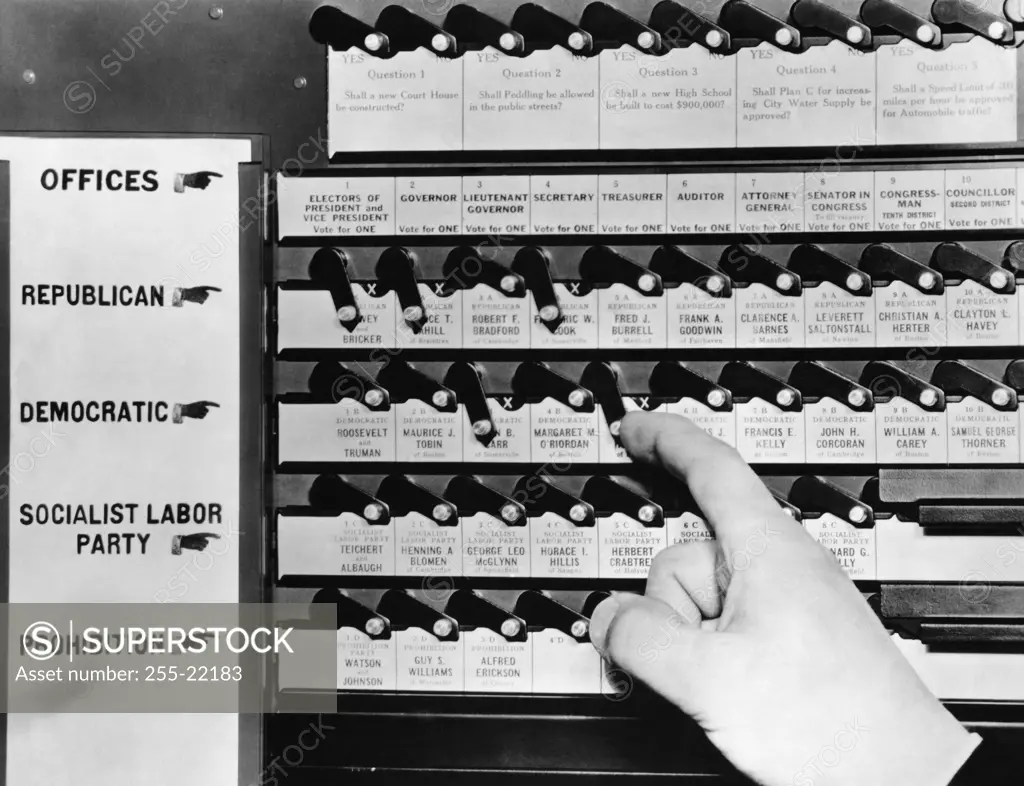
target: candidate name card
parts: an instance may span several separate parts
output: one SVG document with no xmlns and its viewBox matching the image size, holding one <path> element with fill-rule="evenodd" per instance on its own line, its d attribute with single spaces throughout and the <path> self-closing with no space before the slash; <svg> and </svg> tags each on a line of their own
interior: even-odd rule
<svg viewBox="0 0 1024 786">
<path fill-rule="evenodd" d="M 396 207 L 396 235 L 453 235 L 462 233 L 462 178 L 426 176 L 415 178 L 395 178 Z"/>
<path fill-rule="evenodd" d="M 531 564 L 533 578 L 598 578 L 599 564 L 598 530 L 596 526 L 580 526 L 552 512 L 546 512 L 538 516 L 531 517 L 532 543 Z"/>
<path fill-rule="evenodd" d="M 874 289 L 875 311 L 875 330 L 877 347 L 933 346 L 946 346 L 947 341 L 946 308 L 946 297 L 944 293 L 932 295 L 926 294 L 903 281 L 895 280 L 886 285 L 876 285 Z"/>
<path fill-rule="evenodd" d="M 277 547 L 278 577 L 302 575 L 394 576 L 395 564 L 394 530 L 391 524 L 373 524 L 356 513 L 344 512 L 336 516 L 277 516 Z"/>
<path fill-rule="evenodd" d="M 339 321 L 336 308 L 329 292 L 325 290 L 296 290 L 277 288 L 278 349 L 363 348 L 391 347 L 395 340 L 395 327 L 396 298 L 393 292 L 379 292 L 380 286 L 375 282 L 352 282 L 353 297 L 362 319 L 351 331 Z"/>
<path fill-rule="evenodd" d="M 670 547 L 676 545 L 714 539 L 714 535 L 705 519 L 691 512 L 685 511 L 678 517 L 666 517 L 666 523 L 668 543 Z"/>
<path fill-rule="evenodd" d="M 915 402 L 897 396 L 886 402 L 876 402 L 876 432 L 877 460 L 881 463 L 912 463 L 945 464 L 947 460 L 947 414 L 945 410 L 935 412 L 923 409 Z"/>
<path fill-rule="evenodd" d="M 880 231 L 918 231 L 943 229 L 945 204 L 944 194 L 945 176 L 943 170 L 901 170 L 888 172 L 880 171 L 875 173 L 875 228 Z"/>
<path fill-rule="evenodd" d="M 947 229 L 993 229 L 1019 226 L 1017 208 L 1017 171 L 1012 169 L 990 169 L 962 170 L 953 169 L 945 171 L 945 223 Z"/>
<path fill-rule="evenodd" d="M 427 320 L 418 332 L 414 332 L 399 314 L 398 319 L 396 348 L 425 348 L 458 349 L 462 348 L 463 334 L 463 290 L 452 290 L 445 293 L 444 283 L 438 281 L 428 283 L 420 282 L 417 286 Z"/>
<path fill-rule="evenodd" d="M 461 150 L 463 146 L 463 59 L 441 58 L 422 48 L 409 52 L 397 52 L 389 59 L 383 60 L 353 48 L 345 52 L 328 51 L 328 130 L 330 154 L 369 151 L 428 151 Z"/>
<path fill-rule="evenodd" d="M 946 321 L 950 346 L 1015 346 L 1019 335 L 1019 312 L 1016 293 L 1006 294 L 995 292 L 979 282 L 965 279 L 960 285 L 946 285 Z"/>
<path fill-rule="evenodd" d="M 667 546 L 667 532 L 664 526 L 646 526 L 641 522 L 622 513 L 614 512 L 608 516 L 597 518 L 600 541 L 600 555 L 599 578 L 647 578 L 653 556 Z"/>
<path fill-rule="evenodd" d="M 395 574 L 401 576 L 423 576 L 428 575 L 456 577 L 462 575 L 463 546 L 462 529 L 457 522 L 454 526 L 443 525 L 421 513 L 413 511 L 403 516 L 393 517 L 392 524 L 395 534 Z"/>
<path fill-rule="evenodd" d="M 616 283 L 598 291 L 599 327 L 599 348 L 660 348 L 666 346 L 667 318 L 667 302 L 665 296 L 649 297 L 623 284 Z"/>
<path fill-rule="evenodd" d="M 533 681 L 533 649 L 529 641 L 509 641 L 499 634 L 484 627 L 463 632 L 465 656 L 465 691 L 487 693 L 530 693 Z"/>
<path fill-rule="evenodd" d="M 581 462 L 586 463 L 597 463 L 600 459 L 598 437 L 598 412 L 578 412 L 552 398 L 547 398 L 531 405 L 531 460 L 536 463 L 554 462 L 559 463 Z"/>
<path fill-rule="evenodd" d="M 396 454 L 404 461 L 423 462 L 462 462 L 464 416 L 459 412 L 442 412 L 419 400 L 413 399 L 408 401 L 392 404 L 396 414 Z"/>
<path fill-rule="evenodd" d="M 528 520 L 521 526 L 509 526 L 495 516 L 482 512 L 461 518 L 464 541 L 463 574 L 468 577 L 528 577 L 530 573 L 530 528 Z"/>
<path fill-rule="evenodd" d="M 735 404 L 736 418 L 736 438 L 737 450 L 746 461 L 753 463 L 803 463 L 805 459 L 805 419 L 803 411 L 787 411 L 756 397 L 747 402 Z"/>
<path fill-rule="evenodd" d="M 803 291 L 805 306 L 805 346 L 810 347 L 874 347 L 875 306 L 873 297 L 854 295 L 828 281 L 824 281 L 814 287 L 805 287 Z"/>
<path fill-rule="evenodd" d="M 463 347 L 467 349 L 478 348 L 520 348 L 528 338 L 531 310 L 529 297 L 510 297 L 483 283 L 462 291 L 463 307 Z"/>
<path fill-rule="evenodd" d="M 489 235 L 521 235 L 530 233 L 530 177 L 526 175 L 511 176 L 476 176 L 464 178 L 462 190 L 463 206 L 463 233 Z"/>
<path fill-rule="evenodd" d="M 464 422 L 463 431 L 463 462 L 527 463 L 531 462 L 531 430 L 530 405 L 522 402 L 516 402 L 511 396 L 496 396 L 487 399 L 491 422 L 496 433 L 486 446 L 475 435 L 462 409 Z"/>
<path fill-rule="evenodd" d="M 584 175 L 533 175 L 530 179 L 531 203 L 531 230 L 533 234 L 596 234 L 598 226 L 598 174 Z"/>
<path fill-rule="evenodd" d="M 980 144 L 988 142 L 1015 141 L 1017 137 L 1017 49 L 995 45 L 979 35 L 966 41 L 953 43 L 939 51 L 909 43 L 883 46 L 876 51 L 877 97 L 876 131 L 878 145 L 921 144 Z"/>
<path fill-rule="evenodd" d="M 1003 411 L 973 397 L 966 397 L 958 402 L 947 402 L 948 454 L 950 463 L 1016 463 L 1020 462 L 1019 415 L 1017 411 Z"/>
<path fill-rule="evenodd" d="M 666 288 L 667 337 L 669 348 L 735 348 L 737 339 L 736 326 L 736 297 L 715 297 L 694 284 L 684 282 L 673 288 Z"/>
<path fill-rule="evenodd" d="M 532 631 L 529 636 L 533 651 L 533 694 L 596 694 L 600 692 L 602 663 L 600 654 L 590 641 L 581 642 L 558 629 L 544 629 L 537 631 Z"/>
<path fill-rule="evenodd" d="M 784 52 L 768 43 L 742 50 L 731 59 L 737 60 L 737 81 L 739 102 L 737 136 L 740 147 L 778 147 L 840 145 L 860 146 L 874 144 L 875 100 L 875 64 L 874 57 L 837 40 L 825 46 L 812 47 L 801 53 Z"/>
<path fill-rule="evenodd" d="M 599 302 L 598 289 L 582 293 L 580 282 L 554 282 L 554 288 L 563 320 L 554 333 L 541 321 L 539 312 L 531 297 L 530 302 L 530 318 L 531 322 L 530 345 L 531 349 L 592 348 L 597 346 L 599 337 Z"/>
<path fill-rule="evenodd" d="M 403 691 L 446 692 L 462 692 L 464 688 L 465 659 L 463 636 L 455 641 L 441 641 L 428 632 L 416 627 L 411 627 L 405 630 L 394 631 L 393 635 L 397 640 L 397 690 Z"/>
<path fill-rule="evenodd" d="M 798 348 L 804 346 L 804 305 L 802 296 L 784 295 L 760 283 L 753 283 L 746 287 L 735 289 L 733 295 L 736 301 L 737 325 L 736 333 L 737 347 L 741 349 L 766 348 Z"/>
<path fill-rule="evenodd" d="M 806 230 L 810 232 L 846 232 L 869 231 L 874 228 L 875 173 L 871 171 L 833 171 L 806 172 L 804 186 L 804 206 Z"/>
<path fill-rule="evenodd" d="M 281 463 L 308 461 L 370 461 L 395 462 L 395 414 L 393 410 L 375 411 L 368 408 L 363 403 L 350 398 L 342 398 L 339 402 L 323 404 L 278 404 L 278 459 Z"/>
<path fill-rule="evenodd" d="M 737 444 L 737 426 L 735 409 L 723 410 L 714 409 L 702 401 L 685 397 L 676 402 L 665 403 L 664 408 L 666 412 L 683 416 L 687 418 L 716 438 L 735 448 Z"/>
<path fill-rule="evenodd" d="M 876 428 L 874 411 L 856 411 L 832 398 L 824 397 L 819 402 L 804 403 L 806 438 L 806 462 L 811 463 L 874 463 L 876 459 Z"/>
<path fill-rule="evenodd" d="M 337 630 L 337 689 L 344 691 L 394 691 L 397 686 L 397 638 L 393 635 L 388 639 L 376 639 L 369 636 L 364 632 L 347 626 L 343 626 Z"/>
<path fill-rule="evenodd" d="M 578 57 L 562 47 L 557 46 L 547 50 L 538 50 L 524 57 L 510 57 L 491 47 L 464 55 L 465 91 L 464 120 L 466 150 L 598 149 L 597 58 Z"/>
<path fill-rule="evenodd" d="M 809 533 L 822 545 L 828 548 L 842 567 L 853 580 L 876 580 L 876 534 L 873 528 L 858 529 L 848 522 L 830 513 L 825 513 L 821 517 L 804 519 L 804 524 Z"/>
</svg>

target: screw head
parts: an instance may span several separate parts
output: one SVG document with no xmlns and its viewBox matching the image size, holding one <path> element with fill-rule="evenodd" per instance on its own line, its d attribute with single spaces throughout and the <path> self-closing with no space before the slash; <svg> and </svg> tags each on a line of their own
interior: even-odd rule
<svg viewBox="0 0 1024 786">
<path fill-rule="evenodd" d="M 508 618 L 501 623 L 500 631 L 502 635 L 508 638 L 512 638 L 516 636 L 520 633 L 522 627 L 520 622 L 516 619 L 512 618 Z"/>
<path fill-rule="evenodd" d="M 850 26 L 846 33 L 846 40 L 852 44 L 860 44 L 864 39 L 864 32 L 862 28 L 858 26 Z"/>
<path fill-rule="evenodd" d="M 716 30 L 709 30 L 705 36 L 705 42 L 708 47 L 713 49 L 721 46 L 724 40 L 724 37 L 720 31 Z"/>
<path fill-rule="evenodd" d="M 378 503 L 369 503 L 364 507 L 363 516 L 367 521 L 376 521 L 380 519 L 383 514 L 383 509 Z"/>
<path fill-rule="evenodd" d="M 582 620 L 576 620 L 571 624 L 570 631 L 571 635 L 577 638 L 581 638 L 587 634 L 589 627 L 588 621 Z"/>
<path fill-rule="evenodd" d="M 775 32 L 774 37 L 775 42 L 780 46 L 790 46 L 793 42 L 793 36 L 792 31 L 785 27 L 781 27 Z"/>
<path fill-rule="evenodd" d="M 716 408 L 722 406 L 726 401 L 726 394 L 721 388 L 714 388 L 707 393 L 706 397 L 706 401 L 709 406 Z"/>
<path fill-rule="evenodd" d="M 988 27 L 987 31 L 990 38 L 998 40 L 1002 38 L 1005 34 L 1006 27 L 1005 24 L 999 21 L 993 21 Z"/>
<path fill-rule="evenodd" d="M 925 388 L 920 393 L 918 399 L 923 406 L 930 407 L 935 405 L 938 401 L 938 395 L 936 390 L 932 388 Z"/>
<path fill-rule="evenodd" d="M 382 391 L 375 389 L 368 389 L 364 395 L 364 402 L 371 407 L 379 406 L 383 402 L 384 398 Z"/>
<path fill-rule="evenodd" d="M 866 403 L 867 397 L 863 389 L 859 388 L 854 388 L 849 393 L 847 397 L 848 403 L 852 406 L 858 407 Z"/>
<path fill-rule="evenodd" d="M 920 288 L 925 290 L 930 289 L 935 286 L 937 279 L 934 273 L 928 272 L 922 272 L 919 276 L 917 280 L 918 285 Z"/>
<path fill-rule="evenodd" d="M 791 274 L 787 273 L 780 273 L 776 279 L 776 285 L 779 290 L 786 291 L 790 290 L 795 284 L 795 280 Z"/>
<path fill-rule="evenodd" d="M 867 510 L 863 507 L 859 505 L 856 505 L 849 510 L 848 517 L 851 522 L 856 523 L 862 523 L 867 520 L 868 515 Z"/>
<path fill-rule="evenodd" d="M 214 6 L 209 10 L 208 14 L 210 18 L 214 20 L 218 20 L 222 18 L 224 13 L 223 8 L 218 6 Z"/>
<path fill-rule="evenodd" d="M 621 421 L 615 421 L 609 425 L 609 432 L 615 437 L 619 436 L 621 429 Z"/>
<path fill-rule="evenodd" d="M 34 84 L 36 80 L 36 75 L 34 71 L 30 69 L 27 69 L 23 72 L 22 77 L 23 81 L 28 84 Z"/>
<path fill-rule="evenodd" d="M 517 521 L 520 517 L 520 511 L 518 507 L 511 503 L 507 503 L 502 506 L 500 513 L 502 519 L 510 523 Z"/>
<path fill-rule="evenodd" d="M 645 273 L 640 276 L 637 281 L 637 288 L 644 292 L 651 292 L 656 286 L 656 279 L 652 275 Z"/>
<path fill-rule="evenodd" d="M 725 285 L 724 279 L 720 276 L 716 275 L 711 275 L 706 282 L 706 287 L 709 292 L 714 293 L 720 292 L 724 289 Z"/>
<path fill-rule="evenodd" d="M 584 521 L 587 517 L 588 511 L 586 506 L 580 503 L 577 503 L 572 506 L 569 511 L 569 519 L 577 523 Z"/>
<path fill-rule="evenodd" d="M 585 36 L 579 32 L 573 32 L 568 36 L 567 43 L 570 49 L 577 51 L 581 50 L 585 46 L 586 40 Z"/>
<path fill-rule="evenodd" d="M 517 42 L 516 36 L 510 32 L 504 32 L 499 39 L 499 45 L 502 50 L 509 51 L 515 49 Z"/>
<path fill-rule="evenodd" d="M 989 278 L 989 282 L 994 289 L 1001 289 L 1007 285 L 1009 279 L 1006 273 L 1000 270 L 993 271 Z"/>
<path fill-rule="evenodd" d="M 483 419 L 472 422 L 472 430 L 475 436 L 486 436 L 494 429 L 490 420 Z"/>
<path fill-rule="evenodd" d="M 431 514 L 434 520 L 440 522 L 444 522 L 449 520 L 453 513 L 451 506 L 444 504 L 438 504 L 433 507 Z"/>
<path fill-rule="evenodd" d="M 560 311 L 558 307 L 554 305 L 546 305 L 541 308 L 540 313 L 540 317 L 543 322 L 552 322 L 557 319 L 560 314 Z"/>
<path fill-rule="evenodd" d="M 449 403 L 450 397 L 447 391 L 439 390 L 434 392 L 431 398 L 431 402 L 435 407 L 440 408 L 446 407 Z"/>
<path fill-rule="evenodd" d="M 380 635 L 384 631 L 385 627 L 384 621 L 378 617 L 372 617 L 367 620 L 364 626 L 365 632 L 372 636 Z"/>
<path fill-rule="evenodd" d="M 575 389 L 569 393 L 567 399 L 570 406 L 577 408 L 583 406 L 586 401 L 586 395 L 584 391 L 580 389 Z"/>
<path fill-rule="evenodd" d="M 657 512 L 654 506 L 649 504 L 645 504 L 639 508 L 637 516 L 639 521 L 643 523 L 650 523 L 655 519 Z"/>
<path fill-rule="evenodd" d="M 1006 406 L 1010 401 L 1010 394 L 1006 388 L 996 388 L 991 395 L 991 400 L 994 405 L 999 406 Z"/>
<path fill-rule="evenodd" d="M 356 319 L 358 312 L 355 306 L 347 305 L 338 309 L 337 313 L 338 319 L 342 322 L 350 322 Z"/>
<path fill-rule="evenodd" d="M 403 309 L 403 318 L 408 322 L 417 322 L 421 320 L 424 314 L 423 309 L 419 306 L 413 305 L 415 306 L 410 306 Z"/>
<path fill-rule="evenodd" d="M 442 618 L 435 621 L 432 627 L 432 630 L 435 636 L 442 638 L 449 636 L 453 630 L 453 625 L 450 619 Z"/>
<path fill-rule="evenodd" d="M 795 399 L 795 395 L 793 391 L 787 388 L 785 388 L 778 391 L 775 398 L 778 405 L 783 407 L 791 405 Z"/>
<path fill-rule="evenodd" d="M 371 52 L 377 52 L 383 45 L 384 39 L 379 33 L 369 33 L 364 39 L 364 47 Z"/>
<path fill-rule="evenodd" d="M 450 46 L 450 39 L 445 34 L 438 33 L 433 36 L 431 40 L 431 47 L 438 52 L 444 52 L 448 50 Z"/>
<path fill-rule="evenodd" d="M 637 44 L 639 49 L 647 49 L 653 46 L 655 42 L 655 36 L 649 31 L 642 31 L 637 37 Z"/>
<path fill-rule="evenodd" d="M 933 27 L 927 24 L 923 24 L 916 29 L 916 39 L 923 43 L 929 43 L 935 39 L 935 31 Z"/>
<path fill-rule="evenodd" d="M 507 293 L 511 293 L 515 291 L 519 280 L 515 276 L 507 275 L 502 277 L 499 285 L 502 291 Z"/>
<path fill-rule="evenodd" d="M 298 76 L 293 79 L 293 87 L 298 90 L 306 87 L 308 83 L 306 78 L 302 76 Z"/>
<path fill-rule="evenodd" d="M 791 518 L 795 518 L 795 512 L 791 508 L 787 507 L 782 507 L 781 509 L 784 515 L 786 515 Z"/>
<path fill-rule="evenodd" d="M 858 291 L 864 287 L 864 279 L 860 274 L 852 273 L 847 276 L 845 284 L 852 291 Z"/>
</svg>

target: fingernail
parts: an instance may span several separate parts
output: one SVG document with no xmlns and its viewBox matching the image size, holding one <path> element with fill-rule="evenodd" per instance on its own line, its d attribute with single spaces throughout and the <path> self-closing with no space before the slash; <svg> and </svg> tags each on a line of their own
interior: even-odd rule
<svg viewBox="0 0 1024 786">
<path fill-rule="evenodd" d="M 612 596 L 603 601 L 595 608 L 590 620 L 590 637 L 593 644 L 599 651 L 603 652 L 605 648 L 605 639 L 612 621 L 620 605 L 619 600 Z"/>
</svg>

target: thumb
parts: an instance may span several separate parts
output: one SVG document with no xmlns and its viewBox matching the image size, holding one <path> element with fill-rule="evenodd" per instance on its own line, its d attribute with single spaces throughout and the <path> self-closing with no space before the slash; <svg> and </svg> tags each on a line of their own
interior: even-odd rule
<svg viewBox="0 0 1024 786">
<path fill-rule="evenodd" d="M 666 603 L 651 597 L 616 593 L 597 606 L 591 617 L 590 638 L 603 657 L 628 672 L 673 703 L 689 712 L 699 703 L 696 696 L 702 681 L 707 679 L 706 661 L 711 637 L 717 634 L 696 628 Z"/>
</svg>

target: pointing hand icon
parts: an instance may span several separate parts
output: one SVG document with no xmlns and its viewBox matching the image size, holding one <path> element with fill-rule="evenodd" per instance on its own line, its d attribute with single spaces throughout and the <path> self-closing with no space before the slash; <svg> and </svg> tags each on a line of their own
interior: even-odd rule
<svg viewBox="0 0 1024 786">
<path fill-rule="evenodd" d="M 210 539 L 220 539 L 220 535 L 213 533 L 202 532 L 182 536 L 182 535 L 175 536 L 172 540 L 172 554 L 180 555 L 183 549 L 198 551 L 204 551 L 208 545 Z"/>
<path fill-rule="evenodd" d="M 186 404 L 175 404 L 173 415 L 173 423 L 182 423 L 184 418 L 204 419 L 213 407 L 221 406 L 215 402 L 209 401 L 197 401 Z"/>
<path fill-rule="evenodd" d="M 188 288 L 175 288 L 172 301 L 174 306 L 180 307 L 184 302 L 193 302 L 201 305 L 207 301 L 211 292 L 218 292 L 222 291 L 220 288 L 211 286 L 200 286 Z"/>
<path fill-rule="evenodd" d="M 204 191 L 211 183 L 213 178 L 222 178 L 223 176 L 216 172 L 204 170 L 192 173 L 182 174 L 176 174 L 174 190 L 179 193 L 183 193 L 185 188 L 197 188 Z"/>
</svg>

